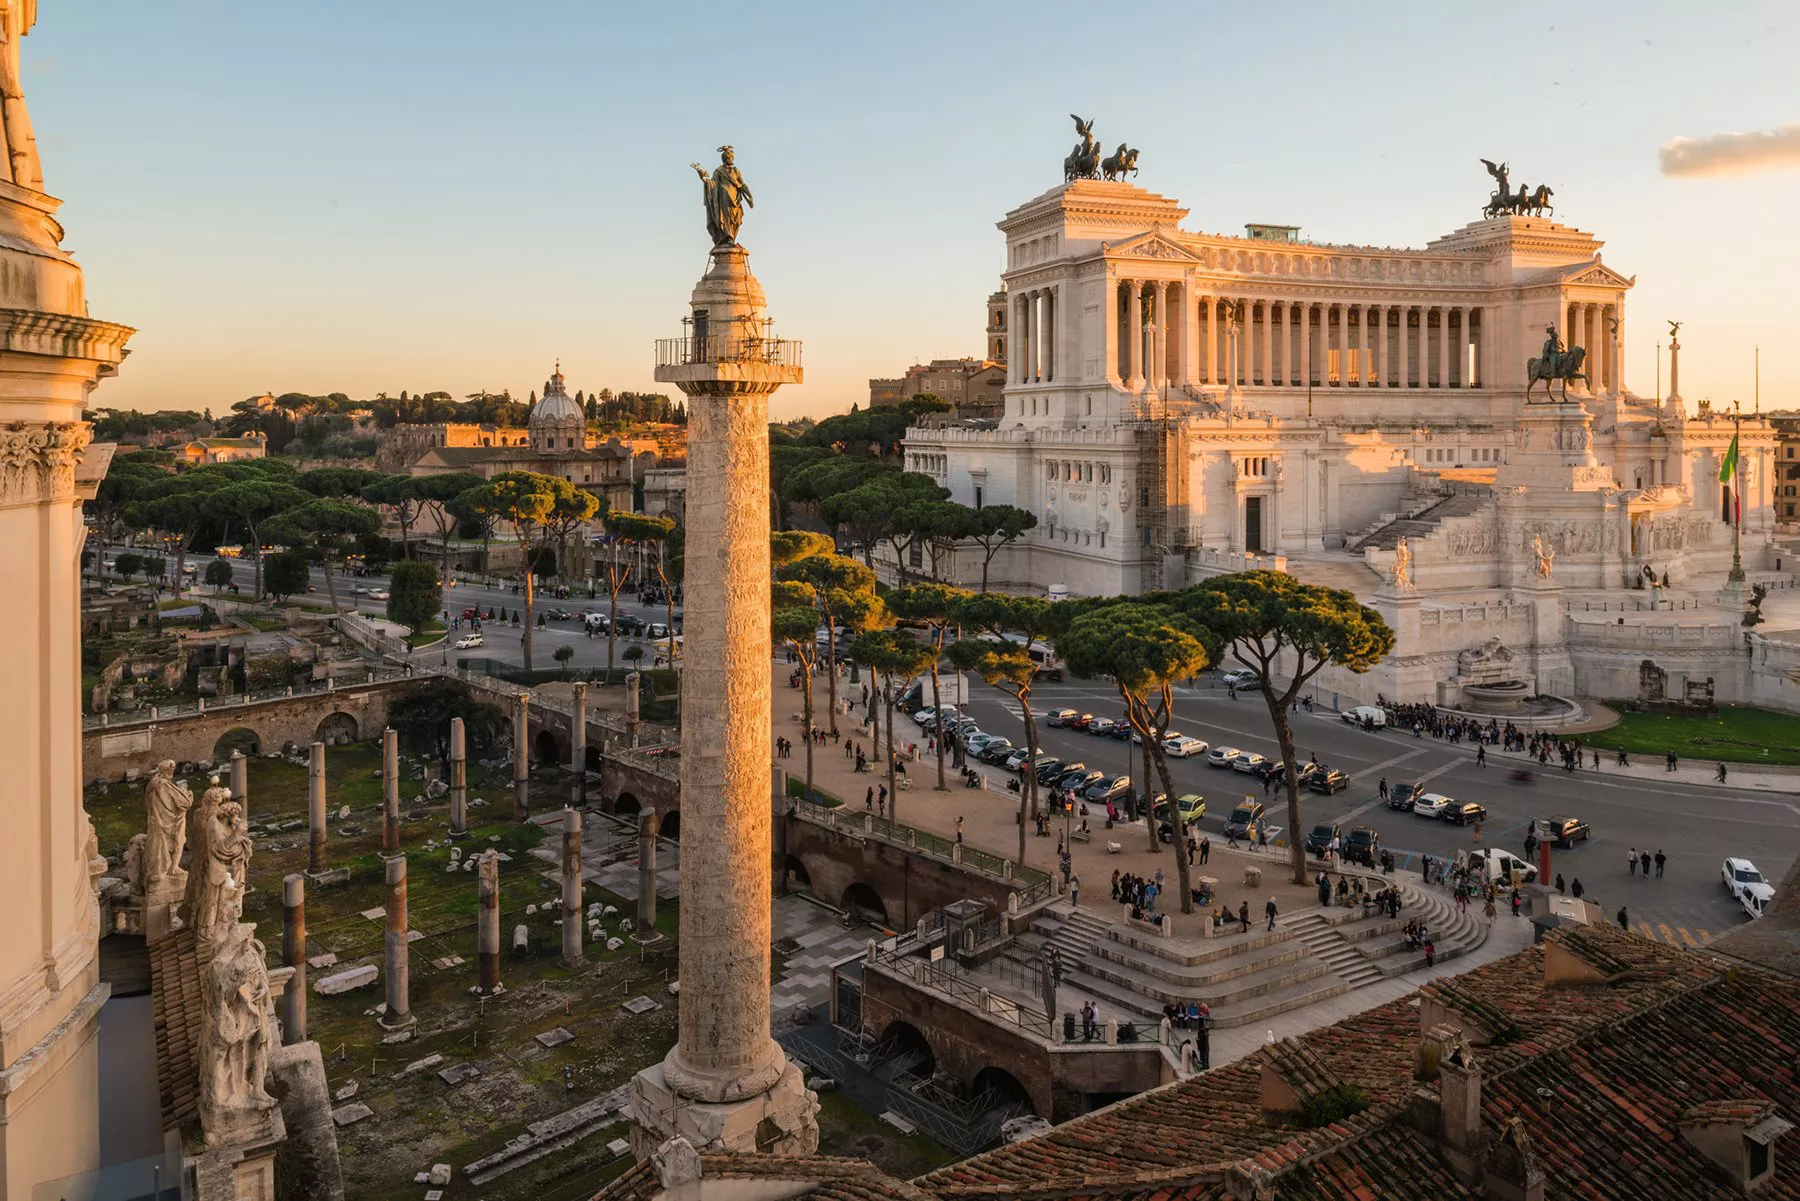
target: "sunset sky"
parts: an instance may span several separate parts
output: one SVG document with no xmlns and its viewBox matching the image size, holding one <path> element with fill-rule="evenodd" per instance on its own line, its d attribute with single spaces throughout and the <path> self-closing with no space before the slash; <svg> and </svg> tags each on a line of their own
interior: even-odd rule
<svg viewBox="0 0 1800 1201">
<path fill-rule="evenodd" d="M 757 201 L 741 232 L 781 335 L 806 341 L 807 384 L 777 394 L 776 416 L 836 412 L 867 398 L 866 380 L 921 359 L 981 354 L 984 297 L 997 286 L 1004 245 L 993 224 L 1006 210 L 1057 184 L 1079 111 L 1109 149 L 1123 139 L 1142 150 L 1140 185 L 1183 201 L 1190 228 L 1236 233 L 1247 220 L 1297 224 L 1313 239 L 1413 247 L 1478 217 L 1491 185 L 1479 158 L 1509 159 L 1515 182 L 1552 184 L 1558 219 L 1600 235 L 1608 264 L 1639 280 L 1628 302 L 1628 385 L 1651 393 L 1665 318 L 1682 319 L 1684 396 L 1751 402 L 1753 346 L 1761 343 L 1764 408 L 1800 405 L 1799 275 L 1800 91 L 1794 84 L 1796 10 L 1786 4 L 1314 5 L 908 3 L 624 4 L 601 0 L 391 0 L 280 5 L 232 0 L 50 0 L 23 48 L 24 76 L 47 183 L 87 276 L 92 315 L 139 327 L 128 364 L 95 394 L 96 405 L 223 409 L 256 392 L 537 390 L 559 356 L 572 388 L 651 388 L 652 340 L 675 335 L 708 247 L 694 172 L 729 141 Z"/>
</svg>

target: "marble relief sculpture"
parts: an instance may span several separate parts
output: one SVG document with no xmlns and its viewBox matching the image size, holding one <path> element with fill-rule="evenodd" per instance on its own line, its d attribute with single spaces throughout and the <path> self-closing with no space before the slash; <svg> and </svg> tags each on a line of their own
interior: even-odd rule
<svg viewBox="0 0 1800 1201">
<path fill-rule="evenodd" d="M 1545 540 L 1541 534 L 1533 536 L 1532 550 L 1536 560 L 1536 574 L 1539 579 L 1550 580 L 1552 575 L 1555 551 Z"/>
<path fill-rule="evenodd" d="M 202 1049 L 199 1109 L 206 1145 L 217 1146 L 247 1142 L 273 1135 L 273 1113 L 278 1102 L 265 1089 L 269 1053 L 274 1043 L 271 996 L 263 944 L 254 937 L 254 925 L 234 923 L 223 935 L 203 978 Z"/>
</svg>

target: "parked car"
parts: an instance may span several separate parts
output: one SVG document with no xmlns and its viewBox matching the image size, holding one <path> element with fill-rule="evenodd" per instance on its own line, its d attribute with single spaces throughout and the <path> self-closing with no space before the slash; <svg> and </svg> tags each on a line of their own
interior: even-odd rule
<svg viewBox="0 0 1800 1201">
<path fill-rule="evenodd" d="M 1268 762 L 1265 756 L 1252 752 L 1241 752 L 1231 760 L 1231 766 L 1234 771 L 1244 773 L 1253 773 L 1262 765 Z"/>
<path fill-rule="evenodd" d="M 1493 848 L 1483 848 L 1477 853 L 1482 857 L 1484 877 L 1486 881 L 1502 888 L 1513 887 L 1536 881 L 1538 876 L 1537 868 L 1509 852 Z"/>
<path fill-rule="evenodd" d="M 1321 823 L 1315 825 L 1304 841 L 1304 847 L 1307 853 L 1316 856 L 1323 856 L 1328 850 L 1333 840 L 1340 837 L 1340 826 L 1334 823 Z"/>
<path fill-rule="evenodd" d="M 1110 735 L 1115 719 L 1104 717 L 1095 717 L 1085 726 L 1084 733 L 1095 736 L 1106 736 Z"/>
<path fill-rule="evenodd" d="M 1177 798 L 1178 810 L 1185 825 L 1190 827 L 1204 816 L 1206 807 L 1203 798 L 1197 794 L 1185 794 Z M 1174 833 L 1170 821 L 1166 797 L 1159 793 L 1153 802 L 1153 811 L 1157 820 L 1160 841 L 1167 843 L 1173 841 Z"/>
<path fill-rule="evenodd" d="M 986 744 L 994 740 L 997 736 L 988 734 L 976 729 L 965 732 L 959 736 L 964 750 L 972 754 L 978 753 Z"/>
<path fill-rule="evenodd" d="M 1300 783 L 1311 791 L 1326 795 L 1330 795 L 1347 790 L 1350 785 L 1350 777 L 1340 770 L 1322 767 L 1315 767 L 1304 774 Z"/>
<path fill-rule="evenodd" d="M 1109 778 L 1103 778 L 1084 789 L 1081 798 L 1092 803 L 1103 804 L 1121 797 L 1130 790 L 1131 782 L 1130 777 L 1121 775 Z"/>
<path fill-rule="evenodd" d="M 1345 723 L 1366 728 L 1380 728 L 1386 725 L 1386 712 L 1378 706 L 1358 706 L 1344 711 L 1341 716 Z"/>
<path fill-rule="evenodd" d="M 619 616 L 615 624 L 617 633 L 624 636 L 634 637 L 641 636 L 644 632 L 646 625 L 644 619 L 628 613 Z"/>
<path fill-rule="evenodd" d="M 1484 806 L 1473 802 L 1453 802 L 1442 813 L 1443 820 L 1464 826 L 1486 819 L 1487 812 Z"/>
<path fill-rule="evenodd" d="M 1077 710 L 1069 708 L 1062 708 L 1050 711 L 1046 716 L 1046 724 L 1050 727 L 1062 727 L 1066 726 L 1079 715 Z"/>
<path fill-rule="evenodd" d="M 1165 738 L 1163 745 L 1164 753 L 1172 757 L 1181 758 L 1207 754 L 1209 747 L 1205 741 L 1189 736 L 1178 734 L 1171 734 Z"/>
<path fill-rule="evenodd" d="M 1342 855 L 1346 861 L 1372 867 L 1375 866 L 1376 858 L 1379 853 L 1379 835 L 1369 827 L 1361 826 L 1352 831 L 1343 844 Z"/>
<path fill-rule="evenodd" d="M 1104 771 L 1094 770 L 1080 773 L 1073 773 L 1063 776 L 1058 788 L 1072 790 L 1079 796 L 1092 786 L 1107 779 Z"/>
<path fill-rule="evenodd" d="M 457 640 L 453 648 L 461 650 L 484 646 L 483 636 L 479 633 L 472 633 Z"/>
<path fill-rule="evenodd" d="M 1240 688 L 1256 687 L 1260 686 L 1261 678 L 1258 672 L 1250 669 L 1238 669 L 1221 674 L 1220 681 L 1229 686 Z"/>
<path fill-rule="evenodd" d="M 1241 753 L 1238 748 L 1227 746 L 1212 747 L 1206 756 L 1208 765 L 1217 768 L 1230 768 L 1235 758 Z"/>
<path fill-rule="evenodd" d="M 1009 740 L 1002 737 L 992 737 L 977 749 L 969 753 L 971 757 L 981 762 L 998 765 L 1003 763 L 1015 749 Z"/>
<path fill-rule="evenodd" d="M 1056 775 L 1066 769 L 1063 761 L 1053 756 L 1041 756 L 1035 768 L 1036 778 L 1041 785 L 1047 783 Z"/>
<path fill-rule="evenodd" d="M 1084 712 L 1067 722 L 1069 729 L 1085 731 L 1094 719 L 1093 714 Z"/>
<path fill-rule="evenodd" d="M 1386 807 L 1397 810 L 1410 811 L 1414 802 L 1423 791 L 1422 786 L 1409 783 L 1397 783 L 1391 788 Z"/>
<path fill-rule="evenodd" d="M 1265 810 L 1261 802 L 1251 799 L 1247 799 L 1236 806 L 1225 825 L 1225 831 L 1228 837 L 1244 837 L 1252 825 L 1258 825 L 1262 822 Z"/>
<path fill-rule="evenodd" d="M 1437 819 L 1442 817 L 1447 808 L 1455 803 L 1452 798 L 1432 792 L 1423 792 L 1413 801 L 1412 812 L 1416 815 Z"/>
<path fill-rule="evenodd" d="M 1574 843 L 1587 841 L 1591 832 L 1589 824 L 1579 819 L 1563 816 L 1553 816 L 1539 822 L 1538 833 L 1539 840 L 1550 841 L 1554 845 L 1564 847 L 1572 847 Z"/>
<path fill-rule="evenodd" d="M 1114 720 L 1112 727 L 1108 732 L 1109 736 L 1115 740 L 1124 741 L 1135 736 L 1128 720 L 1121 718 Z"/>
<path fill-rule="evenodd" d="M 1016 748 L 1007 758 L 1002 766 L 1007 770 L 1016 773 L 1020 771 L 1023 766 L 1028 755 L 1028 751 L 1023 748 Z"/>
<path fill-rule="evenodd" d="M 1729 892 L 1745 909 L 1753 919 L 1763 916 L 1774 891 L 1752 862 L 1745 858 L 1729 857 L 1722 862 L 1722 879 Z"/>
<path fill-rule="evenodd" d="M 384 602 L 390 599 L 391 595 L 389 591 L 384 589 L 377 589 L 368 594 L 370 599 Z"/>
<path fill-rule="evenodd" d="M 561 621 L 573 619 L 573 615 L 569 610 L 559 607 L 551 607 L 545 614 L 547 620 L 556 620 Z M 372 597 L 383 598 L 385 594 L 377 593 L 371 593 Z"/>
<path fill-rule="evenodd" d="M 922 727 L 928 726 L 935 718 L 936 710 L 930 707 L 924 707 L 912 712 L 912 719 Z"/>
<path fill-rule="evenodd" d="M 1253 768 L 1248 774 L 1260 782 L 1272 776 L 1284 780 L 1285 764 L 1279 760 L 1268 759 Z"/>
</svg>

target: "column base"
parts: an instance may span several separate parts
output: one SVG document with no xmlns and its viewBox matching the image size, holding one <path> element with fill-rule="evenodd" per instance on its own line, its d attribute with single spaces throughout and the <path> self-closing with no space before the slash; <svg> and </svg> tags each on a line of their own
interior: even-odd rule
<svg viewBox="0 0 1800 1201">
<path fill-rule="evenodd" d="M 631 1123 L 632 1150 L 639 1161 L 646 1161 L 663 1143 L 679 1135 L 702 1154 L 723 1152 L 783 1155 L 809 1155 L 816 1152 L 819 1141 L 817 1096 L 806 1088 L 800 1070 L 789 1062 L 770 1089 L 738 1101 L 718 1103 L 693 1101 L 675 1092 L 666 1079 L 662 1062 L 640 1071 L 632 1080 L 627 1108 Z"/>
<path fill-rule="evenodd" d="M 377 1019 L 378 1026 L 382 1029 L 388 1031 L 396 1031 L 411 1028 L 417 1025 L 417 1017 L 410 1011 L 394 1019 L 389 1019 L 384 1006 L 381 1014 Z"/>
</svg>

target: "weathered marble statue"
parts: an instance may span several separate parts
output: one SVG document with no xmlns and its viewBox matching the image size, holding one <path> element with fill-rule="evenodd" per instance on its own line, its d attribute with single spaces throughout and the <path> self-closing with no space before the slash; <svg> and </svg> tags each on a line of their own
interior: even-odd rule
<svg viewBox="0 0 1800 1201">
<path fill-rule="evenodd" d="M 734 148 L 728 145 L 719 148 L 722 163 L 709 175 L 699 163 L 691 163 L 702 181 L 708 229 L 715 247 L 735 244 L 745 206 L 754 207 L 753 198 L 734 162 Z"/>
<path fill-rule="evenodd" d="M 178 893 L 186 879 L 180 864 L 187 841 L 187 819 L 194 802 L 191 792 L 174 778 L 175 760 L 164 760 L 159 764 L 145 789 L 146 839 L 143 876 L 146 894 Z"/>
<path fill-rule="evenodd" d="M 269 1051 L 274 1045 L 271 994 L 263 945 L 254 936 L 254 925 L 234 924 L 221 938 L 203 981 L 203 998 L 200 1091 L 200 1117 L 207 1147 L 247 1142 L 272 1134 L 272 1115 L 278 1103 L 265 1089 Z"/>
<path fill-rule="evenodd" d="M 37 146 L 22 92 L 20 68 L 20 42 L 35 18 L 36 0 L 0 0 L 0 129 L 4 135 L 6 156 L 4 178 L 12 183 L 40 192 L 44 190 Z"/>
<path fill-rule="evenodd" d="M 1392 582 L 1396 591 L 1404 592 L 1412 588 L 1411 571 L 1413 556 L 1405 536 L 1401 536 L 1396 542 Z"/>
<path fill-rule="evenodd" d="M 183 920 L 195 930 L 198 946 L 216 946 L 235 929 L 242 914 L 249 864 L 253 849 L 240 803 L 229 799 L 228 789 L 210 789 L 196 811 L 206 810 L 205 833 L 194 841 Z M 208 804 L 215 792 L 224 793 L 225 797 Z"/>
<path fill-rule="evenodd" d="M 1552 578 L 1553 565 L 1555 554 L 1554 549 L 1546 543 L 1542 535 L 1534 535 L 1532 546 L 1533 552 L 1536 558 L 1536 573 L 1538 578 L 1548 580 Z"/>
<path fill-rule="evenodd" d="M 201 892 L 205 889 L 204 869 L 208 856 L 208 844 L 215 830 L 215 815 L 219 805 L 230 798 L 229 790 L 221 786 L 219 776 L 209 778 L 209 787 L 189 808 L 186 815 L 184 839 L 188 854 L 188 865 L 181 911 L 182 921 L 190 926 L 195 925 L 195 916 L 202 908 Z"/>
</svg>

